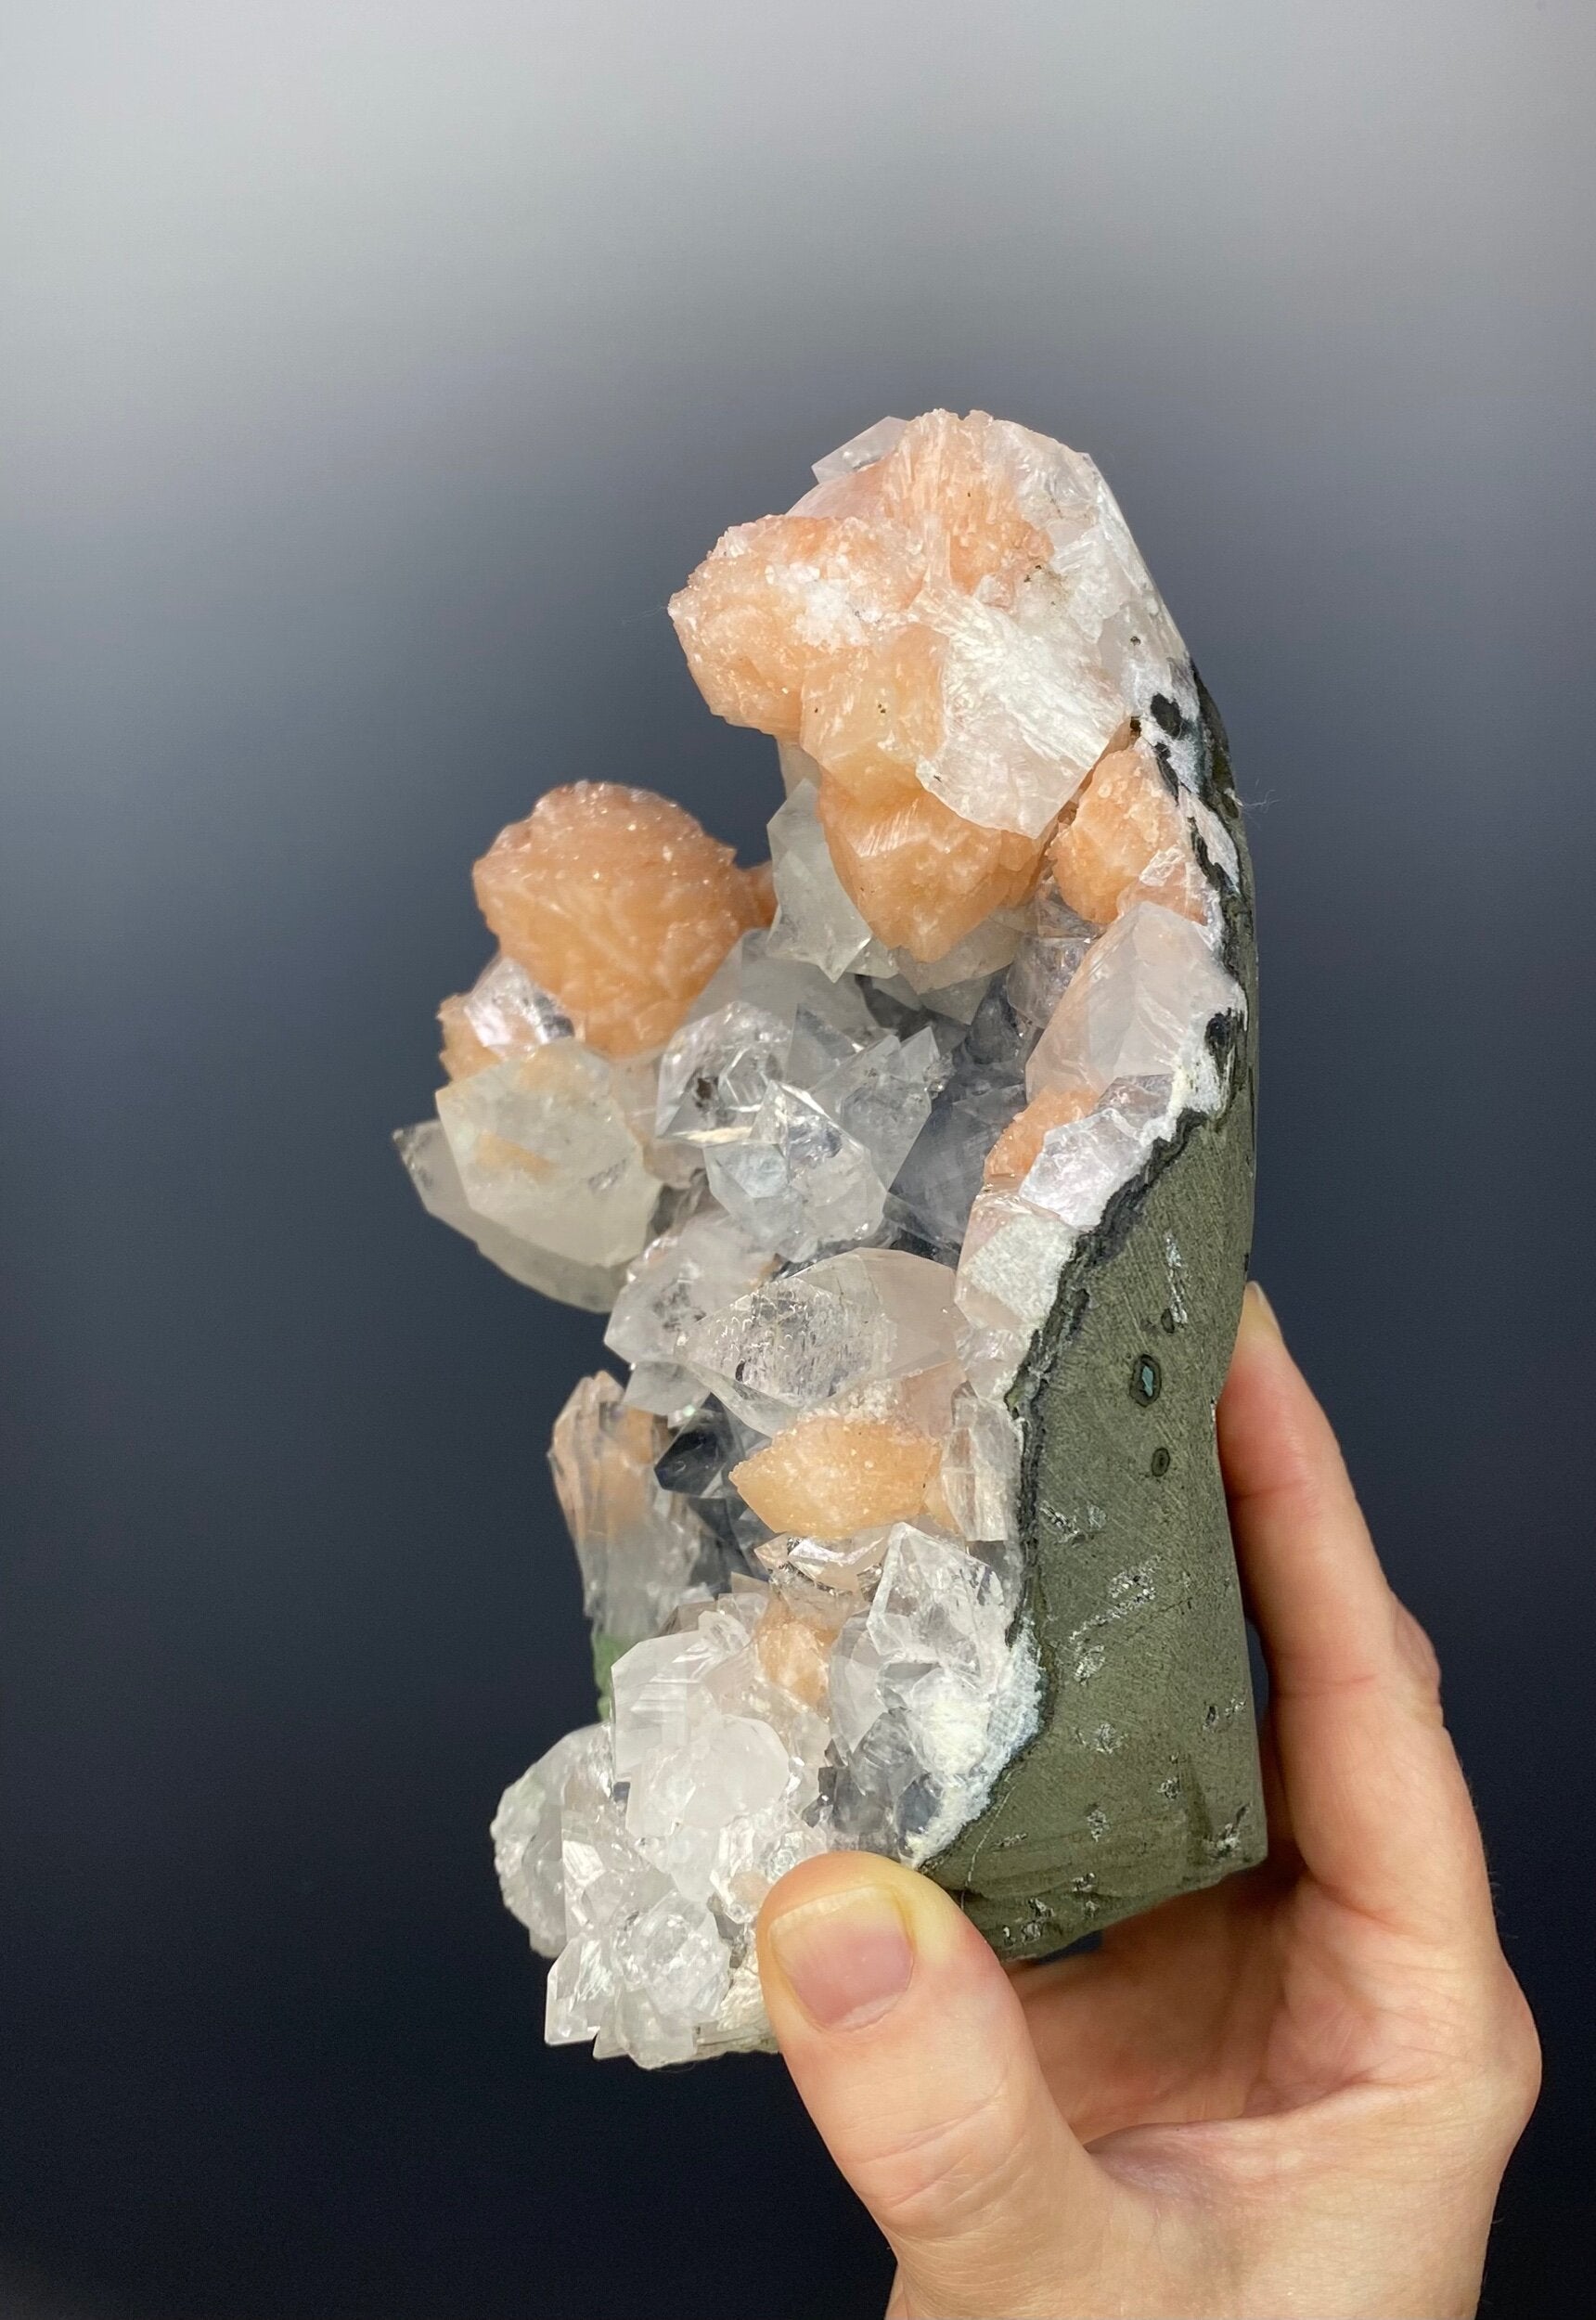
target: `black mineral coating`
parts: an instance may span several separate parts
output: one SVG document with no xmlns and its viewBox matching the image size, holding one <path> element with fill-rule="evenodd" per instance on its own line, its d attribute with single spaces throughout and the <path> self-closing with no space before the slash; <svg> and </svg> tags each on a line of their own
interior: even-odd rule
<svg viewBox="0 0 1596 2320">
<path fill-rule="evenodd" d="M 667 1446 L 654 1466 L 655 1478 L 665 1491 L 695 1497 L 707 1494 L 724 1476 L 728 1467 L 746 1454 L 745 1447 L 757 1438 L 740 1426 L 716 1398 L 708 1397 Z"/>
<path fill-rule="evenodd" d="M 1251 875 L 1222 728 L 1200 683 L 1201 723 L 1180 739 L 1200 753 L 1193 774 L 1238 846 L 1241 885 L 1212 876 L 1225 916 L 1224 958 L 1248 996 L 1245 1025 L 1227 1024 L 1230 1096 L 1217 1117 L 1187 1117 L 1070 1258 L 1052 1311 L 1010 1398 L 1023 1432 L 1020 1514 L 1026 1566 L 1026 1609 L 1036 1637 L 1045 1684 L 1039 1732 L 1001 1775 L 988 1806 L 929 1867 L 1004 1956 L 1039 1955 L 1259 1861 L 1267 1845 L 1245 1633 L 1212 1415 L 1233 1347 L 1251 1239 L 1255 1113 L 1256 981 Z M 1162 696 L 1151 708 L 1165 732 L 1172 729 Z"/>
</svg>

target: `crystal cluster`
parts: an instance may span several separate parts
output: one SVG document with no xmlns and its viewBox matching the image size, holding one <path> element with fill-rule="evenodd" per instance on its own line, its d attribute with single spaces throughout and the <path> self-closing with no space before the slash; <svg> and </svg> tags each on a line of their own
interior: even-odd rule
<svg viewBox="0 0 1596 2320">
<path fill-rule="evenodd" d="M 659 2065 L 764 2039 L 751 1930 L 771 1882 L 809 1854 L 852 1846 L 926 1862 L 967 1825 L 1037 1726 L 1041 1687 L 1016 1504 L 1022 1445 L 1014 1387 L 1073 1254 L 1197 1116 L 1221 1106 L 1242 997 L 1223 956 L 1236 853 L 1204 796 L 1193 671 L 1110 493 L 1088 458 L 1013 424 L 936 412 L 882 423 L 826 459 L 792 511 L 728 531 L 670 606 L 693 673 L 712 707 L 778 740 L 784 798 L 770 821 L 771 864 L 746 871 L 676 806 L 640 791 L 585 782 L 551 792 L 477 864 L 477 895 L 500 949 L 470 993 L 445 1001 L 438 1117 L 398 1139 L 422 1201 L 521 1282 L 610 1315 L 605 1343 L 628 1373 L 583 1379 L 557 1423 L 552 1462 L 594 1630 L 602 1721 L 562 1739 L 505 1794 L 493 1831 L 505 1900 L 549 1957 L 548 2036 Z"/>
</svg>

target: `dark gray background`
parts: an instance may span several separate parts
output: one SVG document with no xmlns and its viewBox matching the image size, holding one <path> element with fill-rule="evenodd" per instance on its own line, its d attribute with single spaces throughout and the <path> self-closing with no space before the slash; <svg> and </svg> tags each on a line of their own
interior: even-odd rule
<svg viewBox="0 0 1596 2320">
<path fill-rule="evenodd" d="M 769 2060 L 651 2078 L 540 2045 L 541 1977 L 496 1899 L 484 1828 L 499 1786 L 587 1708 L 577 1595 L 543 1465 L 549 1422 L 598 1333 L 504 1281 L 419 1211 L 386 1143 L 431 1099 L 435 1006 L 484 956 L 467 866 L 547 784 L 586 775 L 666 788 L 753 854 L 777 795 L 768 743 L 713 726 L 680 664 L 663 603 L 724 523 L 790 501 L 810 459 L 884 411 L 979 404 L 1088 447 L 1107 470 L 1230 725 L 1260 869 L 1266 1089 L 1258 1269 L 1340 1427 L 1396 1581 L 1435 1635 L 1496 1867 L 1505 1936 L 1548 2036 L 1550 2089 L 1504 2201 L 1492 2309 L 1568 2312 L 1589 2300 L 1591 1545 L 1592 147 L 1596 16 L 1583 0 L 1005 6 L 317 0 L 111 6 L 16 0 L 0 58 L 5 238 L 5 1424 L 3 2268 L 14 2314 L 170 2320 L 759 2320 L 879 2310 L 886 2269 Z"/>
</svg>

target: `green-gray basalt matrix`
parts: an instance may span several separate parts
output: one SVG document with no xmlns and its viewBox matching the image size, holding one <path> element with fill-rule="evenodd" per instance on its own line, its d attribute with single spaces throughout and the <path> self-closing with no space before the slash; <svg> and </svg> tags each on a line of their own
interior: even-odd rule
<svg viewBox="0 0 1596 2320">
<path fill-rule="evenodd" d="M 1028 1561 L 1027 1609 L 1035 1622 L 1047 1689 L 1042 1729 L 1001 1776 L 990 1805 L 931 1866 L 1003 1955 L 1039 1955 L 1260 1860 L 1267 1847 L 1247 1645 L 1213 1417 L 1237 1326 L 1252 1238 L 1256 1073 L 1256 973 L 1250 870 L 1222 727 L 1203 695 L 1204 759 L 1215 802 L 1237 844 L 1241 873 L 1226 913 L 1226 953 L 1249 999 L 1224 1111 L 1191 1122 L 1177 1144 L 1122 1192 L 1065 1268 L 1054 1310 L 1013 1393 L 1025 1433 L 1020 1516 Z"/>
</svg>

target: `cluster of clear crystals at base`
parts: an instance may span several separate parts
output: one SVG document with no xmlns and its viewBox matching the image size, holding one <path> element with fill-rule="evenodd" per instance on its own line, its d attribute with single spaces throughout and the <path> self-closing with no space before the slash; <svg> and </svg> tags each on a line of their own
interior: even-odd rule
<svg viewBox="0 0 1596 2320">
<path fill-rule="evenodd" d="M 1220 957 L 1236 853 L 1206 800 L 1192 669 L 1102 479 L 1084 457 L 1007 422 L 940 413 L 882 423 L 826 459 L 793 511 L 728 532 L 671 607 L 694 674 L 713 707 L 779 740 L 785 799 L 772 818 L 769 870 L 743 870 L 680 809 L 646 793 L 585 782 L 547 795 L 478 865 L 478 895 L 502 948 L 469 994 L 446 1001 L 439 1116 L 397 1140 L 423 1202 L 518 1281 L 610 1316 L 605 1343 L 630 1373 L 583 1379 L 557 1423 L 552 1461 L 594 1630 L 605 1720 L 560 1740 L 505 1793 L 492 1833 L 505 1901 L 548 1956 L 547 2035 L 656 2066 L 765 2039 L 752 1929 L 770 1884 L 804 1857 L 841 1846 L 929 1861 L 972 1818 L 1036 1725 L 1040 1683 L 1015 1506 L 1022 1441 L 1009 1396 L 1073 1253 L 1193 1116 L 1219 1108 L 1242 996 Z"/>
</svg>

